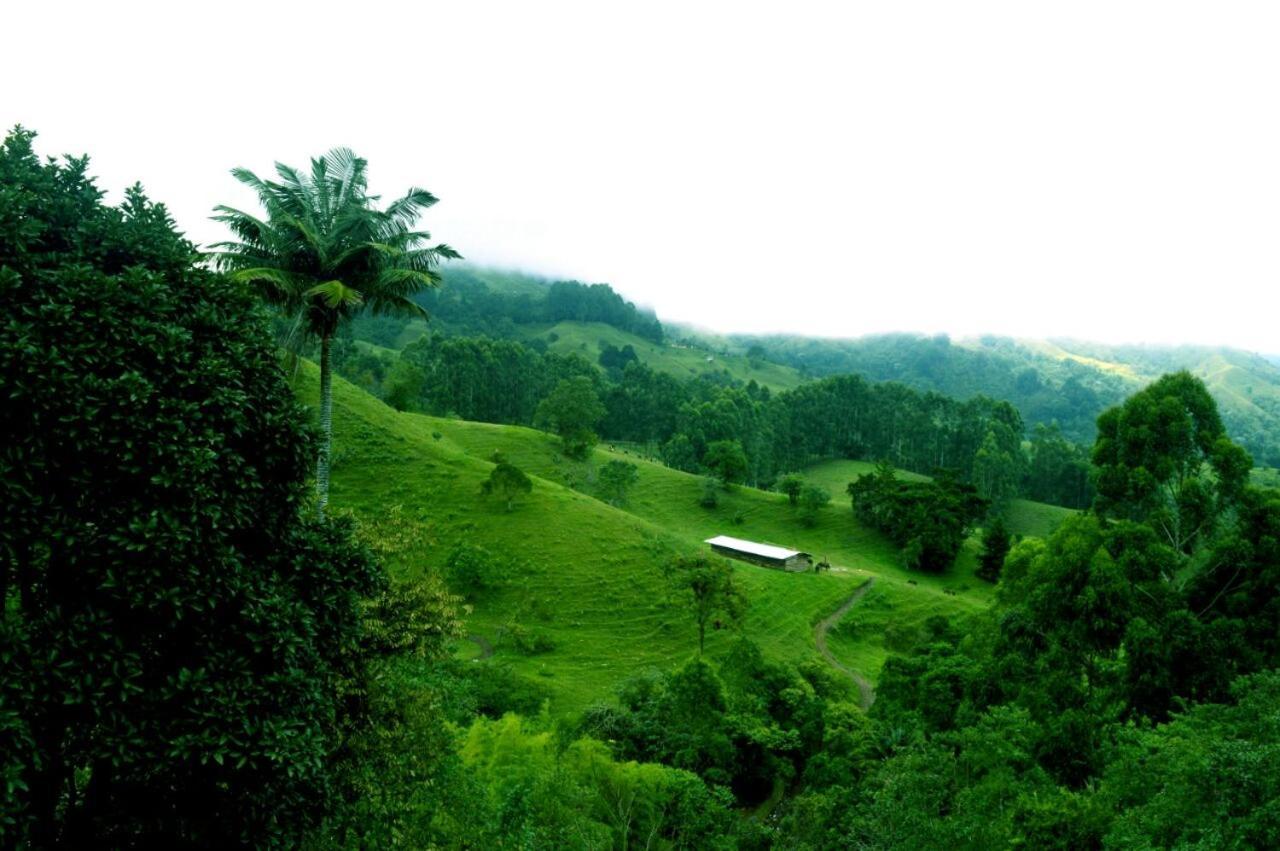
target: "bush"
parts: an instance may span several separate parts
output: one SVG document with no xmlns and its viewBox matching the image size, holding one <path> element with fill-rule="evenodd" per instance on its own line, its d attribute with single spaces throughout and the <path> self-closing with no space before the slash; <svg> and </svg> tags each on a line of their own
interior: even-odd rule
<svg viewBox="0 0 1280 851">
<path fill-rule="evenodd" d="M 446 558 L 444 573 L 449 586 L 452 590 L 471 599 L 482 596 L 500 585 L 505 577 L 507 564 L 479 545 L 463 543 L 456 546 Z"/>
</svg>

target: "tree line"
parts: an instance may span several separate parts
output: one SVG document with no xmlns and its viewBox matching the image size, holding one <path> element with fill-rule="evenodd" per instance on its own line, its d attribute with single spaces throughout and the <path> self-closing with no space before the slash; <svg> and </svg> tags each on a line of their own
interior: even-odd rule
<svg viewBox="0 0 1280 851">
<path fill-rule="evenodd" d="M 652 312 L 637 307 L 604 283 L 586 284 L 575 281 L 545 281 L 514 275 L 478 270 L 463 266 L 456 266 L 442 273 L 446 286 L 415 294 L 412 298 L 431 318 L 431 326 L 436 332 L 454 336 L 483 336 L 500 339 L 509 339 L 520 336 L 522 326 L 554 324 L 563 321 L 591 322 L 605 324 L 653 342 L 662 342 L 665 334 L 662 324 Z M 355 326 L 359 337 L 389 348 L 398 348 L 410 341 L 401 338 L 412 318 L 367 316 L 359 319 Z"/>
<path fill-rule="evenodd" d="M 769 488 L 782 476 L 825 457 L 884 460 L 898 467 L 923 474 L 944 470 L 975 486 L 982 497 L 996 502 L 1018 495 L 1070 507 L 1085 507 L 1092 497 L 1087 450 L 1067 440 L 1056 426 L 1037 426 L 1027 440 L 1022 419 L 1012 404 L 980 396 L 964 401 L 890 382 L 873 382 L 858 376 L 842 375 L 809 382 L 796 389 L 775 393 L 753 382 L 745 384 L 714 375 L 682 380 L 658 371 L 602 341 L 598 365 L 608 367 L 604 373 L 583 356 L 542 353 L 517 341 L 429 335 L 406 347 L 398 360 L 363 354 L 352 345 L 339 369 L 369 387 L 371 360 L 384 377 L 380 393 L 399 408 L 503 424 L 534 425 L 539 404 L 562 382 L 576 378 L 588 383 L 604 411 L 586 424 L 600 439 L 644 444 L 673 468 L 695 473 L 716 473 L 727 442 L 736 445 L 745 461 L 729 478 Z"/>
</svg>

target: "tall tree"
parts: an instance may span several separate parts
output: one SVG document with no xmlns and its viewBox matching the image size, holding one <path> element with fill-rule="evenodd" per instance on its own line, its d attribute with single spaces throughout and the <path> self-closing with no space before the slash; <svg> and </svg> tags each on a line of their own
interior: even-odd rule
<svg viewBox="0 0 1280 851">
<path fill-rule="evenodd" d="M 705 635 L 707 626 L 717 615 L 735 624 L 740 621 L 745 611 L 746 601 L 745 595 L 734 581 L 732 568 L 726 561 L 700 556 L 688 557 L 679 557 L 667 565 L 666 573 L 673 586 L 685 599 L 693 615 L 698 630 L 699 654 L 703 653 L 705 646 Z"/>
<path fill-rule="evenodd" d="M 1002 518 L 997 515 L 984 529 L 981 541 L 981 550 L 978 558 L 979 566 L 975 574 L 980 578 L 993 583 L 998 581 L 1006 558 L 1012 546 L 1012 538 Z"/>
<path fill-rule="evenodd" d="M 1215 403 L 1201 380 L 1185 371 L 1166 375 L 1119 406 L 1107 410 L 1098 418 L 1098 435 L 1092 459 L 1098 469 L 1096 508 L 1105 515 L 1143 521 L 1160 531 L 1174 551 L 1187 553 L 1211 530 L 1221 513 L 1235 503 L 1244 488 L 1252 463 L 1247 453 L 1227 437 Z"/>
<path fill-rule="evenodd" d="M 234 177 L 254 191 L 266 215 L 259 216 L 227 206 L 217 206 L 214 219 L 228 226 L 236 240 L 215 244 L 213 256 L 219 268 L 230 271 L 234 279 L 254 284 L 268 303 L 278 307 L 301 337 L 320 341 L 320 442 L 316 467 L 317 508 L 322 517 L 328 501 L 332 432 L 331 345 L 338 328 L 360 313 L 425 316 L 425 311 L 411 299 L 416 294 L 440 285 L 439 262 L 461 256 L 446 244 L 429 245 L 430 233 L 413 229 L 420 216 L 438 200 L 424 189 L 412 188 L 403 196 L 379 210 L 379 196 L 368 194 L 366 161 L 348 149 L 337 148 L 311 162 L 310 174 L 277 162 L 278 181 L 264 180 L 243 167 L 232 170 Z"/>
<path fill-rule="evenodd" d="M 575 376 L 561 380 L 547 397 L 539 404 L 535 417 L 535 424 L 553 431 L 560 436 L 565 454 L 573 458 L 585 458 L 588 452 L 598 439 L 594 428 L 606 412 L 591 379 L 585 376 Z"/>
</svg>

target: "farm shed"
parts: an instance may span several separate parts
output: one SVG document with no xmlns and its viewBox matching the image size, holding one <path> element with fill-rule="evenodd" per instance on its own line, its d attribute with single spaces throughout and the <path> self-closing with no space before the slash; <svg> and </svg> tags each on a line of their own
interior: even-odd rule
<svg viewBox="0 0 1280 851">
<path fill-rule="evenodd" d="M 806 571 L 812 569 L 812 556 L 807 553 L 776 546 L 743 540 L 721 535 L 705 540 L 715 552 L 733 558 L 772 568 L 795 572 Z"/>
</svg>

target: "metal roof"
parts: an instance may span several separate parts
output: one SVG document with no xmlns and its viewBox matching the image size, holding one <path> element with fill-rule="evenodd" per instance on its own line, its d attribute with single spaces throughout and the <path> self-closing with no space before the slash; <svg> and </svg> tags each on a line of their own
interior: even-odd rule
<svg viewBox="0 0 1280 851">
<path fill-rule="evenodd" d="M 706 540 L 705 543 L 730 549 L 739 552 L 782 561 L 795 556 L 808 554 L 803 552 L 776 546 L 738 539 L 727 536 L 721 535 Z"/>
</svg>

